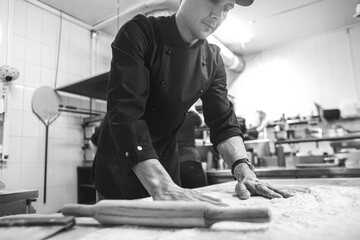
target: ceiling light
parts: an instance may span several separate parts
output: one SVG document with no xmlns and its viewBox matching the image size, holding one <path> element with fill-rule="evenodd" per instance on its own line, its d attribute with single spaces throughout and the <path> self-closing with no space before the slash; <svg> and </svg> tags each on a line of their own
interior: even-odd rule
<svg viewBox="0 0 360 240">
<path fill-rule="evenodd" d="M 242 47 L 244 48 L 245 43 L 249 42 L 253 37 L 253 35 L 248 26 L 250 26 L 248 24 L 244 24 L 236 19 L 236 18 L 229 15 L 225 21 L 223 23 L 214 33 L 215 36 L 224 43 L 241 43 Z"/>
<path fill-rule="evenodd" d="M 91 39 L 97 39 L 98 35 L 99 35 L 97 31 L 96 30 L 92 30 L 90 31 L 91 35 Z"/>
<path fill-rule="evenodd" d="M 356 18 L 360 18 L 360 1 L 356 6 L 356 8 L 355 13 L 353 17 Z"/>
</svg>

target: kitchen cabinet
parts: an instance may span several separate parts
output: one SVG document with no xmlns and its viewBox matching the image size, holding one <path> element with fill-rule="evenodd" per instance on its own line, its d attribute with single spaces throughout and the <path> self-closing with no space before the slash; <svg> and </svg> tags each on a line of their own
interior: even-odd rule
<svg viewBox="0 0 360 240">
<path fill-rule="evenodd" d="M 16 214 L 35 213 L 35 209 L 32 205 L 33 200 L 35 202 L 38 197 L 38 191 L 36 190 L 19 190 L 1 189 L 0 192 L 0 216 L 12 215 Z"/>
<path fill-rule="evenodd" d="M 96 192 L 94 184 L 92 177 L 92 167 L 90 166 L 78 166 L 77 169 L 78 190 L 78 203 L 81 204 L 92 204 L 96 203 Z"/>
</svg>

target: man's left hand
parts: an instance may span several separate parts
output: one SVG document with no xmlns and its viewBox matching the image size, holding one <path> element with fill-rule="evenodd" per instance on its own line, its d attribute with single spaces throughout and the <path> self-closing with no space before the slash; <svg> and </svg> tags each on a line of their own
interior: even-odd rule
<svg viewBox="0 0 360 240">
<path fill-rule="evenodd" d="M 235 191 L 240 198 L 241 199 L 245 199 L 243 200 L 250 198 L 250 196 L 262 196 L 270 199 L 275 198 L 288 198 L 293 196 L 293 194 L 285 190 L 282 190 L 275 187 L 267 183 L 261 181 L 255 178 L 256 179 L 249 179 L 245 178 L 237 183 L 235 189 Z"/>
<path fill-rule="evenodd" d="M 293 194 L 285 190 L 282 190 L 267 183 L 260 181 L 252 170 L 251 171 L 245 163 L 243 166 L 239 166 L 241 173 L 241 177 L 238 177 L 238 183 L 236 184 L 235 191 L 240 198 L 244 200 L 250 198 L 250 196 L 262 196 L 270 199 L 275 198 L 288 198 L 294 196 Z"/>
</svg>

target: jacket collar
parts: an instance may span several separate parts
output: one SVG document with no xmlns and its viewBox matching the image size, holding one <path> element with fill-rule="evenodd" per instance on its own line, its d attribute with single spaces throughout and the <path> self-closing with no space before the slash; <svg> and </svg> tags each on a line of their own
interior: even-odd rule
<svg viewBox="0 0 360 240">
<path fill-rule="evenodd" d="M 189 43 L 183 40 L 178 27 L 176 23 L 175 14 L 174 14 L 172 15 L 171 15 L 166 28 L 166 33 L 164 34 L 172 33 L 168 35 L 171 39 L 171 41 L 174 45 L 174 46 L 186 48 L 196 48 L 202 45 L 205 41 L 205 40 L 200 39 L 195 43 Z"/>
</svg>

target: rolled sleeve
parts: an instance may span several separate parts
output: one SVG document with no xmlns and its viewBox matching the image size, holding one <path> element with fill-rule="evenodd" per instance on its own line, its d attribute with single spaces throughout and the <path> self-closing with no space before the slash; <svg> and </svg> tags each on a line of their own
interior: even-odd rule
<svg viewBox="0 0 360 240">
<path fill-rule="evenodd" d="M 232 103 L 229 101 L 226 83 L 226 74 L 223 63 L 216 73 L 214 80 L 211 85 L 202 98 L 203 104 L 203 108 L 205 121 L 210 130 L 210 141 L 212 142 L 214 150 L 217 152 L 217 148 L 218 144 L 231 137 L 238 136 L 243 137 L 241 130 L 236 117 Z"/>
<path fill-rule="evenodd" d="M 109 125 L 112 130 L 112 135 L 113 141 L 116 141 L 115 148 L 116 146 L 116 153 L 121 162 L 122 170 L 125 174 L 132 174 L 131 169 L 138 163 L 145 160 L 150 159 L 158 159 L 158 155 L 153 147 L 152 142 L 147 126 L 146 122 L 141 120 L 136 120 L 125 123 L 115 126 L 117 127 Z M 114 133 L 117 131 L 118 135 Z"/>
</svg>

